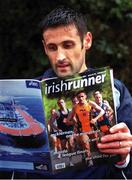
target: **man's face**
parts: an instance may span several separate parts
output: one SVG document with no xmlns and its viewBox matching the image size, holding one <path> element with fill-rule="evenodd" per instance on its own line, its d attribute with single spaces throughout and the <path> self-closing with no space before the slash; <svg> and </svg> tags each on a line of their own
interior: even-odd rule
<svg viewBox="0 0 132 180">
<path fill-rule="evenodd" d="M 89 32 L 89 37 L 85 38 L 84 39 L 82 43 L 81 40 L 77 30 L 75 26 L 73 25 L 69 25 L 67 26 L 61 26 L 54 28 L 50 28 L 46 30 L 43 34 L 43 42 L 45 50 L 46 53 L 49 59 L 53 69 L 58 76 L 61 77 L 69 76 L 73 75 L 77 73 L 80 73 L 86 70 L 85 57 L 86 49 L 88 49 L 88 42 L 90 47 L 91 45 L 91 35 Z"/>
<path fill-rule="evenodd" d="M 87 101 L 87 97 L 85 93 L 82 92 L 78 94 L 77 97 L 80 104 L 85 104 Z"/>
<path fill-rule="evenodd" d="M 97 94 L 93 97 L 95 97 L 95 101 L 99 106 L 102 102 L 102 95 L 101 94 Z"/>
<path fill-rule="evenodd" d="M 79 103 L 77 96 L 76 98 L 75 96 L 72 100 L 73 105 L 75 105 Z"/>
<path fill-rule="evenodd" d="M 65 107 L 65 105 L 66 105 L 64 100 L 62 99 L 61 98 L 58 102 L 58 106 L 61 108 Z"/>
</svg>

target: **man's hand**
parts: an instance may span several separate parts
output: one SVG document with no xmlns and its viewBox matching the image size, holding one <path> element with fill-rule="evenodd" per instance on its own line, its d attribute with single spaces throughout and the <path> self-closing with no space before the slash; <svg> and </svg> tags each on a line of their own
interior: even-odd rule
<svg viewBox="0 0 132 180">
<path fill-rule="evenodd" d="M 98 119 L 94 118 L 92 119 L 91 119 L 90 123 L 94 125 L 97 121 L 97 120 Z"/>
<path fill-rule="evenodd" d="M 101 143 L 97 143 L 99 144 L 97 145 L 100 151 L 104 153 L 113 154 L 120 154 L 121 156 L 121 161 L 123 161 L 125 160 L 127 156 L 130 152 L 132 145 L 132 136 L 129 129 L 125 123 L 120 123 L 110 128 L 110 134 L 106 135 L 101 138 Z"/>
</svg>

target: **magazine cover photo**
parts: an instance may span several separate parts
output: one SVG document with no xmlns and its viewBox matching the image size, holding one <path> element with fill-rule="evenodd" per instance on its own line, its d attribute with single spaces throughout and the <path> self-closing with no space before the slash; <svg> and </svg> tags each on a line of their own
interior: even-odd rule
<svg viewBox="0 0 132 180">
<path fill-rule="evenodd" d="M 49 166 L 50 164 L 49 150 L 47 132 L 45 124 L 41 93 L 39 82 L 32 80 L 1 80 L 0 83 L 0 167 L 4 169 L 11 169 L 31 170 L 36 170 L 41 171 L 39 170 L 47 171 L 51 168 Z"/>
<path fill-rule="evenodd" d="M 92 166 L 93 164 L 111 160 L 115 158 L 114 155 L 103 154 L 97 149 L 97 144 L 102 136 L 109 133 L 109 129 L 116 123 L 116 117 L 113 94 L 113 77 L 110 75 L 112 74 L 109 68 L 101 68 L 90 73 L 86 73 L 82 75 L 79 75 L 65 79 L 53 78 L 42 81 L 42 88 L 43 104 L 44 108 L 49 140 L 50 150 L 51 155 L 52 167 L 54 172 L 73 167 L 83 167 L 82 165 Z"/>
</svg>

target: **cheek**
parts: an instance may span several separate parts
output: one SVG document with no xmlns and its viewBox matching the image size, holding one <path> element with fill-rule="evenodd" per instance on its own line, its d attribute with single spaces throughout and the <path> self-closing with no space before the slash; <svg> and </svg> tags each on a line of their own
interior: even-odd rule
<svg viewBox="0 0 132 180">
<path fill-rule="evenodd" d="M 74 57 L 76 61 L 77 59 L 79 64 L 83 63 L 83 59 L 85 59 L 85 53 L 83 49 L 77 48 L 75 52 L 74 53 Z"/>
<path fill-rule="evenodd" d="M 75 58 L 77 58 L 81 56 L 81 53 L 80 48 L 76 48 L 73 53 L 74 53 Z"/>
<path fill-rule="evenodd" d="M 82 54 L 78 53 L 77 52 L 74 58 L 74 62 L 73 62 L 76 67 L 80 68 L 81 67 L 83 63 L 83 59 Z"/>
<path fill-rule="evenodd" d="M 78 52 L 75 51 L 75 52 L 69 54 L 70 58 L 71 59 L 73 64 L 76 64 L 77 67 L 78 63 L 80 64 L 81 55 L 78 50 Z"/>
<path fill-rule="evenodd" d="M 79 55 L 81 54 L 77 53 L 75 55 L 75 59 L 78 59 L 79 62 L 81 56 Z"/>
<path fill-rule="evenodd" d="M 55 63 L 55 56 L 52 54 L 48 54 L 48 58 L 51 64 L 54 65 Z"/>
</svg>

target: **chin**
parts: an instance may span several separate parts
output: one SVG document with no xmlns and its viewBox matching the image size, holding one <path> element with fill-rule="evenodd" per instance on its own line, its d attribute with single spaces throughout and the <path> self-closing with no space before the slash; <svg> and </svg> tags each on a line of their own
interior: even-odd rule
<svg viewBox="0 0 132 180">
<path fill-rule="evenodd" d="M 73 75 L 71 73 L 65 72 L 56 72 L 57 76 L 61 78 L 67 77 Z"/>
</svg>

